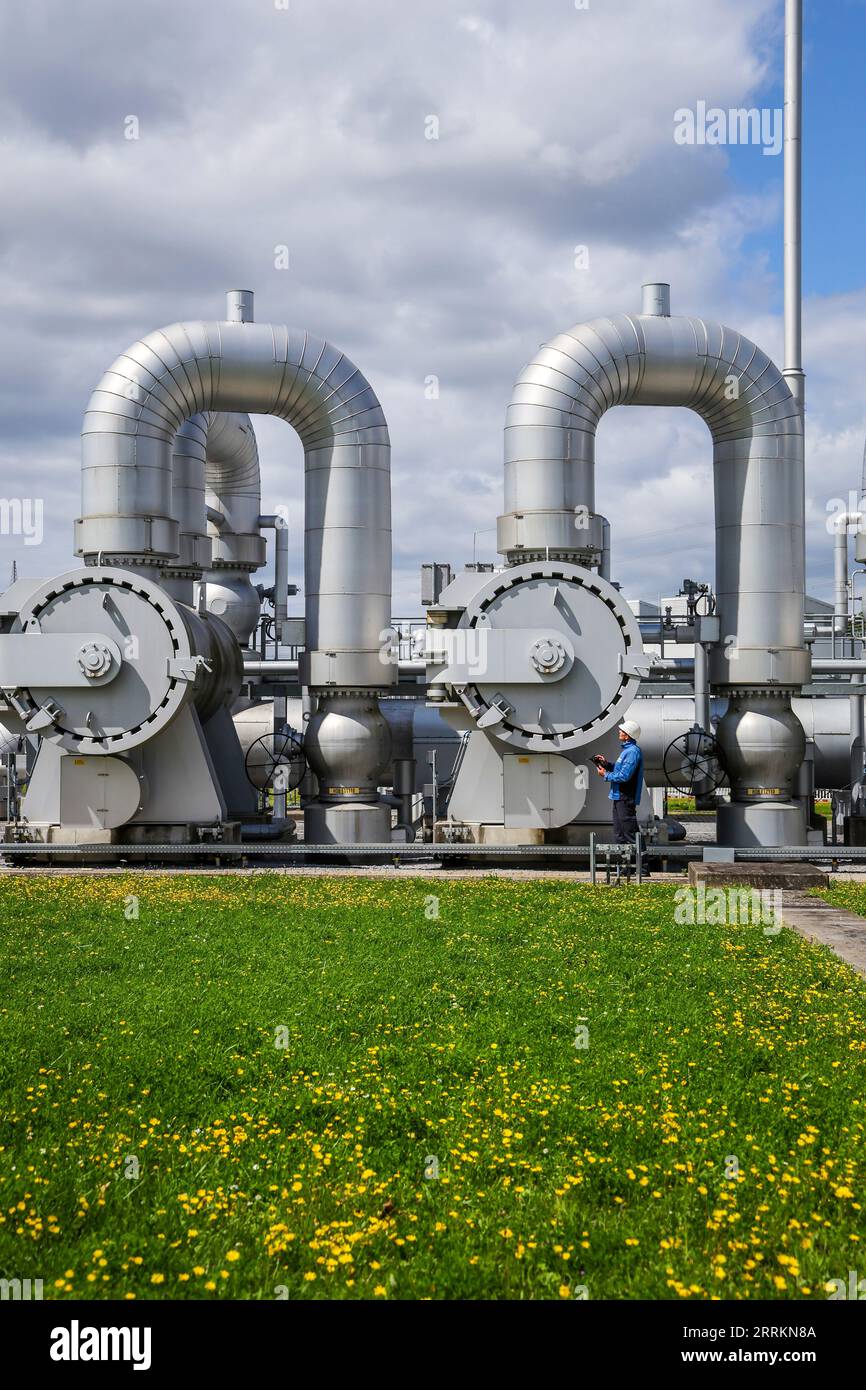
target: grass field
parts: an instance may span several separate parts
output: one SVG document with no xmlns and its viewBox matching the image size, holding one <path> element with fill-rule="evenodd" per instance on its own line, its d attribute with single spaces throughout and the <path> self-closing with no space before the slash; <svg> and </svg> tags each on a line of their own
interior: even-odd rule
<svg viewBox="0 0 866 1390">
<path fill-rule="evenodd" d="M 768 936 L 760 926 L 676 926 L 668 887 L 616 890 L 545 881 L 139 875 L 0 879 L 3 972 L 0 1020 L 0 1272 L 4 1278 L 43 1278 L 46 1298 L 575 1298 L 826 1298 L 825 1281 L 866 1267 L 863 1192 L 866 1077 L 866 981 L 788 930 Z"/>
<path fill-rule="evenodd" d="M 815 891 L 815 895 L 824 898 L 838 906 L 866 917 L 866 884 L 849 881 L 841 881 L 834 884 L 829 888 Z"/>
</svg>

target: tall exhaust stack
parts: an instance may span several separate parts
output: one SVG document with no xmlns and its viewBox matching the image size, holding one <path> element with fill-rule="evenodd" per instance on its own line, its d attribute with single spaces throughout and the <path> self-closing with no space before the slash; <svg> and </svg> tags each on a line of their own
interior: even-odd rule
<svg viewBox="0 0 866 1390">
<path fill-rule="evenodd" d="M 784 361 L 783 374 L 803 416 L 805 408 L 804 375 L 802 364 L 802 60 L 803 16 L 802 0 L 786 0 L 785 13 L 784 106 Z"/>
</svg>

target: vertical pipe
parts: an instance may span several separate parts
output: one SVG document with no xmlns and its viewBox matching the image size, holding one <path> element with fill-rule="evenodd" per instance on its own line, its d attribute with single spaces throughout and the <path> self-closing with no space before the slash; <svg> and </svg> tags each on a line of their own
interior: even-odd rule
<svg viewBox="0 0 866 1390">
<path fill-rule="evenodd" d="M 848 531 L 849 515 L 844 512 L 837 520 L 837 528 L 834 535 L 834 617 L 833 626 L 835 655 L 835 637 L 844 638 L 847 630 L 848 608 Z M 844 641 L 840 655 L 845 656 Z"/>
<path fill-rule="evenodd" d="M 663 282 L 655 282 L 642 284 L 642 315 L 666 317 L 671 317 L 671 295 L 670 284 Z"/>
<path fill-rule="evenodd" d="M 226 321 L 235 322 L 250 323 L 254 321 L 254 292 L 250 290 L 229 290 L 226 296 Z"/>
<path fill-rule="evenodd" d="M 285 728 L 287 716 L 287 701 L 284 687 L 276 687 L 273 702 L 273 730 L 275 735 L 280 734 Z M 287 817 L 287 793 L 283 784 L 275 783 L 273 797 L 273 821 L 278 822 L 284 822 Z"/>
<path fill-rule="evenodd" d="M 275 596 L 274 600 L 275 618 L 275 633 L 277 645 L 282 641 L 283 629 L 288 613 L 289 538 L 288 524 L 279 516 L 275 536 Z"/>
<path fill-rule="evenodd" d="M 852 674 L 851 679 L 851 687 L 860 693 L 849 696 L 851 738 L 850 749 L 850 777 L 852 794 L 855 787 L 863 782 L 864 766 L 864 751 L 866 747 L 864 743 L 864 715 L 866 711 L 864 697 L 864 677 L 860 674 Z M 863 815 L 864 809 L 859 799 L 856 808 L 852 803 L 852 813 Z"/>
<path fill-rule="evenodd" d="M 599 573 L 602 578 L 610 581 L 611 575 L 611 529 L 609 520 L 606 518 L 602 518 L 602 534 L 603 536 L 601 558 L 599 569 Z"/>
<path fill-rule="evenodd" d="M 708 661 L 707 650 L 703 643 L 696 642 L 694 648 L 694 681 L 695 703 L 695 721 L 705 733 L 711 733 L 710 700 L 710 694 L 708 678 Z"/>
<path fill-rule="evenodd" d="M 784 104 L 784 293 L 785 349 L 783 373 L 802 416 L 805 408 L 804 374 L 802 364 L 802 59 L 803 17 L 802 0 L 786 0 L 785 17 Z"/>
<path fill-rule="evenodd" d="M 288 615 L 289 553 L 289 534 L 288 525 L 284 517 L 278 513 L 259 516 L 258 523 L 261 528 L 273 529 L 275 533 L 275 577 L 274 594 L 275 636 L 278 647 L 282 639 L 283 627 Z"/>
</svg>

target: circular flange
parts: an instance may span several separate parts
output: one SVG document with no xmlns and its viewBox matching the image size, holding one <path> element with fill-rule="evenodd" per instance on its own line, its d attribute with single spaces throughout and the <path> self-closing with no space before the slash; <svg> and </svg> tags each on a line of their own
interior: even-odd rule
<svg viewBox="0 0 866 1390">
<path fill-rule="evenodd" d="M 597 740 L 621 721 L 637 693 L 641 678 L 632 669 L 644 650 L 637 620 L 617 590 L 596 573 L 566 562 L 546 561 L 515 566 L 491 576 L 469 601 L 459 627 L 510 630 L 508 680 L 477 678 L 457 691 L 470 713 L 488 732 L 506 744 L 536 752 L 570 751 Z"/>
<path fill-rule="evenodd" d="M 195 657 L 189 632 L 180 610 L 159 586 L 131 571 L 108 567 L 86 567 L 65 573 L 39 587 L 29 596 L 17 619 L 21 629 L 37 626 L 44 634 L 71 633 L 103 634 L 106 644 L 92 639 L 84 643 L 78 654 L 79 667 L 94 678 L 94 686 L 64 686 L 61 675 L 56 683 L 28 689 L 36 707 L 50 700 L 61 709 L 53 724 L 39 732 L 68 751 L 86 754 L 107 754 L 125 752 L 150 739 L 173 719 L 191 694 L 193 684 L 172 674 L 171 662 Z M 114 680 L 102 688 L 99 682 L 104 673 L 99 670 L 112 644 L 121 654 L 121 666 Z"/>
</svg>

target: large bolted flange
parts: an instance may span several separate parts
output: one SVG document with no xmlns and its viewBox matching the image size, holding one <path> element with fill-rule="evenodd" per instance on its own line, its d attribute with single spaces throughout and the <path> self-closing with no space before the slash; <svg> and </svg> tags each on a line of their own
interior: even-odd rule
<svg viewBox="0 0 866 1390">
<path fill-rule="evenodd" d="M 514 566 L 492 575 L 469 599 L 456 628 L 428 630 L 431 693 L 439 688 L 462 701 L 480 730 L 517 751 L 561 753 L 595 743 L 622 720 L 638 691 L 641 677 L 648 669 L 637 620 L 616 589 L 596 573 L 567 562 L 539 561 Z"/>
<path fill-rule="evenodd" d="M 59 576 L 35 589 L 22 607 L 14 630 L 50 636 L 82 633 L 74 664 L 86 681 L 64 682 L 62 670 L 46 672 L 46 679 L 28 683 L 18 696 L 26 726 L 71 753 L 106 755 L 126 752 L 151 740 L 192 702 L 203 719 L 237 693 L 242 675 L 235 642 L 216 618 L 205 618 L 173 600 L 154 583 L 133 572 L 111 567 L 84 567 Z"/>
</svg>

